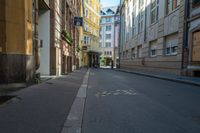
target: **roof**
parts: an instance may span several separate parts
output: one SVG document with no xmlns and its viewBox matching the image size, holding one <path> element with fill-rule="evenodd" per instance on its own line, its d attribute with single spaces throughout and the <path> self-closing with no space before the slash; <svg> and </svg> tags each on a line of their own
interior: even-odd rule
<svg viewBox="0 0 200 133">
<path fill-rule="evenodd" d="M 103 7 L 101 10 L 101 15 L 113 15 L 108 13 L 110 11 L 112 11 L 114 16 L 115 13 L 116 14 L 118 7 L 119 6 L 114 6 L 110 7 Z"/>
</svg>

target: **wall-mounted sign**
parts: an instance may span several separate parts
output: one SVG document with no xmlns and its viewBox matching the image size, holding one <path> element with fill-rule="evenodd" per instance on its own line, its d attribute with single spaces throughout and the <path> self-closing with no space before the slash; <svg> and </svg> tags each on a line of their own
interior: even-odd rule
<svg viewBox="0 0 200 133">
<path fill-rule="evenodd" d="M 83 26 L 83 17 L 74 17 L 74 25 L 77 26 Z"/>
</svg>

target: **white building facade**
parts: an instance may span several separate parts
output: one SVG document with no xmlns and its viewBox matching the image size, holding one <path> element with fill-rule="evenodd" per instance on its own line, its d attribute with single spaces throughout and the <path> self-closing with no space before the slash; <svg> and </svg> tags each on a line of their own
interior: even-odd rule
<svg viewBox="0 0 200 133">
<path fill-rule="evenodd" d="M 102 55 L 101 56 L 101 65 L 109 66 L 112 64 L 112 60 L 115 66 L 116 63 L 116 59 L 119 57 L 117 57 L 116 48 L 118 47 L 118 43 L 119 25 L 116 25 L 116 21 L 119 21 L 119 15 L 116 14 L 117 8 L 119 7 L 116 6 L 112 7 L 105 7 L 101 9 L 101 20 L 100 27 L 101 25 L 100 34 L 100 43 Z"/>
</svg>

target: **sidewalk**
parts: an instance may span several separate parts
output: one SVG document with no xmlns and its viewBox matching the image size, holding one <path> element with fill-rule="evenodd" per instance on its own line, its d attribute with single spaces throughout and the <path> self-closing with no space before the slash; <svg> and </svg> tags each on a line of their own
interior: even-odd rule
<svg viewBox="0 0 200 133">
<path fill-rule="evenodd" d="M 137 70 L 138 71 L 134 70 L 120 69 L 115 69 L 115 70 L 123 72 L 131 73 L 139 75 L 151 77 L 156 78 L 167 80 L 175 82 L 178 82 L 192 85 L 199 86 L 200 86 L 200 78 L 189 77 L 183 76 L 178 76 L 174 74 L 165 73 L 149 72 L 151 71 Z"/>
<path fill-rule="evenodd" d="M 69 75 L 50 80 L 47 81 L 41 84 L 32 86 L 17 92 L 15 92 L 9 95 L 16 97 L 4 104 L 0 105 L 0 132 L 5 133 L 60 133 L 63 127 L 65 121 L 68 115 L 75 98 L 80 87 L 83 81 L 83 79 L 88 69 L 82 69 L 69 74 Z"/>
</svg>

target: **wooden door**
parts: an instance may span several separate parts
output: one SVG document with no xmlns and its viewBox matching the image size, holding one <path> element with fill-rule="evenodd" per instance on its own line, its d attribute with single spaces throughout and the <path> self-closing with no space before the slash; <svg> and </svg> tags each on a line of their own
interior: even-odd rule
<svg viewBox="0 0 200 133">
<path fill-rule="evenodd" d="M 200 31 L 196 31 L 198 32 L 194 32 L 193 35 L 193 40 L 192 55 L 192 61 L 197 62 L 195 61 L 200 61 Z"/>
</svg>

